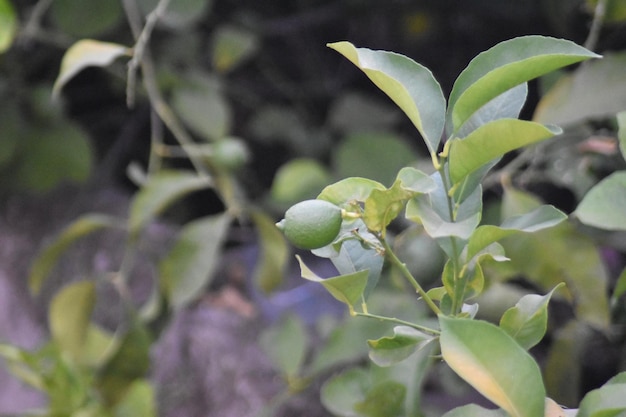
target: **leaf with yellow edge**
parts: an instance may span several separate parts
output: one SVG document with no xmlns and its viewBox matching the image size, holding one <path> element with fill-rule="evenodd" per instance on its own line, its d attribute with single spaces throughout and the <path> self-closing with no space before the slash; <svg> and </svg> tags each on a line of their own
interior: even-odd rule
<svg viewBox="0 0 626 417">
<path fill-rule="evenodd" d="M 423 137 L 430 153 L 434 155 L 437 151 L 445 123 L 445 113 L 446 103 L 440 86 L 429 70 L 406 56 L 386 51 L 375 51 L 365 48 L 358 48 L 346 41 L 328 44 L 329 47 L 340 53 L 365 73 L 374 84 L 391 98 L 398 107 L 403 110 Z"/>
<path fill-rule="evenodd" d="M 77 74 L 84 69 L 91 66 L 97 66 L 102 67 L 110 65 L 117 58 L 124 55 L 130 55 L 130 49 L 122 45 L 88 39 L 84 39 L 77 42 L 68 49 L 63 57 L 61 64 L 60 72 L 53 86 L 53 97 L 57 96 L 64 85 Z"/>
<path fill-rule="evenodd" d="M 338 300 L 348 305 L 351 314 L 354 312 L 353 307 L 362 297 L 368 281 L 368 270 L 363 270 L 353 273 L 324 279 L 320 277 L 307 267 L 300 257 L 297 254 L 296 257 L 300 265 L 302 277 L 308 280 L 322 284 L 330 294 Z"/>
<path fill-rule="evenodd" d="M 462 378 L 488 399 L 506 411 L 513 417 L 544 417 L 545 390 L 540 369 L 532 357 L 510 336 L 503 329 L 484 321 L 439 316 L 441 330 L 440 343 L 443 360 Z"/>
</svg>

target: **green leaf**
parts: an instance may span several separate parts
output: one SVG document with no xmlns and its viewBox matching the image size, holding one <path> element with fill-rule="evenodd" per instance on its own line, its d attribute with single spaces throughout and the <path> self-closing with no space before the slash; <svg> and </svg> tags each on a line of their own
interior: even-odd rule
<svg viewBox="0 0 626 417">
<path fill-rule="evenodd" d="M 451 134 L 455 132 L 477 111 L 484 105 L 501 94 L 518 85 L 557 69 L 591 58 L 596 58 L 600 56 L 572 42 L 565 40 L 539 36 L 525 36 L 502 42 L 475 57 L 455 81 L 449 100 L 447 122 Z"/>
<path fill-rule="evenodd" d="M 590 119 L 603 119 L 612 117 L 618 112 L 626 109 L 626 75 L 622 69 L 626 64 L 626 53 L 608 53 L 600 60 L 590 62 L 580 66 L 574 72 L 564 74 L 540 100 L 533 116 L 535 122 L 556 124 L 562 126 L 580 123 Z"/>
<path fill-rule="evenodd" d="M 475 404 L 470 404 L 458 407 L 457 407 L 444 414 L 442 417 L 506 417 L 508 416 L 504 410 L 500 409 L 487 409 Z"/>
<path fill-rule="evenodd" d="M 470 260 L 482 250 L 491 244 L 500 240 L 507 236 L 522 232 L 529 233 L 552 227 L 567 219 L 565 214 L 551 205 L 543 205 L 526 214 L 514 216 L 505 220 L 500 226 L 487 225 L 479 226 L 469 239 L 467 255 L 467 259 Z"/>
<path fill-rule="evenodd" d="M 396 181 L 391 188 L 384 190 L 372 190 L 368 198 L 366 199 L 362 218 L 370 231 L 377 232 L 383 232 L 383 237 L 387 226 L 395 219 L 404 208 L 406 203 L 415 193 L 408 191 L 402 187 L 400 181 Z"/>
<path fill-rule="evenodd" d="M 212 40 L 212 55 L 211 57 L 213 66 L 218 72 L 223 73 L 233 70 L 247 59 L 251 57 L 259 48 L 260 44 L 258 36 L 254 33 L 245 29 L 228 25 L 221 25 L 215 30 Z"/>
<path fill-rule="evenodd" d="M 180 171 L 162 171 L 153 175 L 139 192 L 135 196 L 131 204 L 129 219 L 129 228 L 132 234 L 138 233 L 143 226 L 152 220 L 172 203 L 178 199 L 192 192 L 207 188 L 211 186 L 210 180 L 200 177 L 192 172 Z"/>
<path fill-rule="evenodd" d="M 59 347 L 63 351 L 69 355 L 75 360 L 79 361 L 83 354 L 83 349 L 86 340 L 92 312 L 95 304 L 95 284 L 91 281 L 80 281 L 71 284 L 65 287 L 57 293 L 50 303 L 49 312 L 49 325 L 52 338 Z"/>
<path fill-rule="evenodd" d="M 363 270 L 348 274 L 325 279 L 318 276 L 305 265 L 300 256 L 296 255 L 300 265 L 302 277 L 308 280 L 322 284 L 331 295 L 338 300 L 346 304 L 349 308 L 351 313 L 353 312 L 353 307 L 357 302 L 361 300 L 368 281 L 368 270 Z"/>
<path fill-rule="evenodd" d="M 533 358 L 512 338 L 503 330 L 490 323 L 477 320 L 461 319 L 439 316 L 441 329 L 440 342 L 443 359 L 455 372 L 484 396 L 514 417 L 542 417 L 544 412 L 545 391 L 540 370 Z"/>
<path fill-rule="evenodd" d="M 572 300 L 578 318 L 601 328 L 607 328 L 609 321 L 609 312 L 607 292 L 608 278 L 605 266 L 599 253 L 597 246 L 590 238 L 575 230 L 570 222 L 563 222 L 552 228 L 534 233 L 508 237 L 500 241 L 511 261 L 489 266 L 495 270 L 500 270 L 502 275 L 497 279 L 509 279 L 522 275 L 546 291 L 548 291 L 561 282 L 567 282 L 566 296 Z M 506 216 L 517 215 L 541 206 L 541 202 L 531 195 L 507 186 L 502 199 L 502 211 Z M 589 280 L 588 276 L 593 276 L 595 280 Z M 490 276 L 495 272 L 490 271 Z"/>
<path fill-rule="evenodd" d="M 281 231 L 275 225 L 274 221 L 265 214 L 254 209 L 251 213 L 251 217 L 256 227 L 259 239 L 260 253 L 254 273 L 254 281 L 262 291 L 269 293 L 281 284 L 285 275 L 285 269 L 288 259 L 289 251 L 287 243 Z"/>
<path fill-rule="evenodd" d="M 129 386 L 126 393 L 118 404 L 114 408 L 114 417 L 132 417 L 136 416 L 149 417 L 153 417 L 157 416 L 157 403 L 155 397 L 154 389 L 150 381 L 143 379 L 138 379 Z"/>
<path fill-rule="evenodd" d="M 306 330 L 302 321 L 294 314 L 286 316 L 279 324 L 268 329 L 261 334 L 260 341 L 260 345 L 273 363 L 287 378 L 298 376 L 307 353 L 308 337 Z"/>
<path fill-rule="evenodd" d="M 325 186 L 331 182 L 331 175 L 325 167 L 315 159 L 309 158 L 295 158 L 282 165 L 276 173 L 271 188 L 271 198 L 282 204 L 291 204 L 309 199 L 314 199 Z"/>
<path fill-rule="evenodd" d="M 523 348 L 527 350 L 539 343 L 544 336 L 547 329 L 548 313 L 548 304 L 551 297 L 555 290 L 564 284 L 559 284 L 547 294 L 543 296 L 536 294 L 529 294 L 521 298 L 519 302 L 513 307 L 507 310 L 503 315 L 500 321 L 500 327 L 515 339 Z"/>
<path fill-rule="evenodd" d="M 64 85 L 78 73 L 84 69 L 91 66 L 98 66 L 102 67 L 107 66 L 121 56 L 130 54 L 130 50 L 126 47 L 118 44 L 87 39 L 83 39 L 73 44 L 66 52 L 63 57 L 59 74 L 54 84 L 52 93 L 53 97 L 57 96 Z"/>
<path fill-rule="evenodd" d="M 354 405 L 359 399 L 363 398 L 369 384 L 369 374 L 364 368 L 353 368 L 334 376 L 325 382 L 321 389 L 320 396 L 321 401 L 325 408 L 334 415 L 342 417 L 358 417 L 362 415 L 355 412 Z"/>
<path fill-rule="evenodd" d="M 573 213 L 581 222 L 587 225 L 609 230 L 626 230 L 626 212 L 624 209 L 626 206 L 626 171 L 619 171 L 612 174 L 605 178 L 592 188 L 586 195 Z"/>
<path fill-rule="evenodd" d="M 508 152 L 540 141 L 561 133 L 560 129 L 517 119 L 498 119 L 480 127 L 463 139 L 453 139 L 450 144 L 449 163 L 450 176 L 454 185 L 474 171 L 493 160 L 502 156 Z"/>
<path fill-rule="evenodd" d="M 405 398 L 407 389 L 405 385 L 395 381 L 384 381 L 377 383 L 367 391 L 365 398 L 354 405 L 355 411 L 359 412 L 363 415 L 369 417 L 390 417 L 401 416 L 403 412 Z"/>
<path fill-rule="evenodd" d="M 94 37 L 101 35 L 115 27 L 116 24 L 122 20 L 123 14 L 123 10 L 120 3 L 115 1 L 85 0 L 55 0 L 51 5 L 50 14 L 54 23 L 62 33 L 78 38 Z"/>
<path fill-rule="evenodd" d="M 391 188 L 383 190 L 376 189 L 372 190 L 365 202 L 365 207 L 363 215 L 363 219 L 369 230 L 383 233 L 387 225 L 397 217 L 404 208 L 408 200 L 418 194 L 428 193 L 436 188 L 436 183 L 430 176 L 414 168 L 406 167 L 401 169 L 397 176 L 396 180 Z"/>
<path fill-rule="evenodd" d="M 370 359 L 378 366 L 391 366 L 404 360 L 433 340 L 434 336 L 422 332 L 416 329 L 406 326 L 397 326 L 393 328 L 394 335 L 374 340 L 368 340 L 368 344 L 370 349 L 369 354 Z"/>
<path fill-rule="evenodd" d="M 445 99 L 438 83 L 429 70 L 405 56 L 385 51 L 374 51 L 364 48 L 355 48 L 350 42 L 338 42 L 327 45 L 343 55 L 366 74 L 374 84 L 384 92 L 404 111 L 423 137 L 431 155 L 436 154 L 443 130 L 445 121 Z"/>
<path fill-rule="evenodd" d="M 359 241 L 355 239 L 349 239 L 342 242 L 339 253 L 330 257 L 331 261 L 340 274 L 345 275 L 353 274 L 361 272 L 367 272 L 367 283 L 362 296 L 367 299 L 372 290 L 376 287 L 381 274 L 384 258 L 377 250 L 369 245 L 364 245 Z M 376 237 L 362 227 L 356 226 L 364 223 L 357 221 L 354 225 L 357 229 L 361 237 L 376 243 L 378 242 Z M 319 253 L 313 252 L 317 255 Z"/>
<path fill-rule="evenodd" d="M 373 189 L 384 190 L 387 188 L 382 184 L 369 179 L 356 177 L 351 177 L 339 181 L 324 188 L 317 198 L 328 201 L 339 206 L 340 206 L 352 201 L 364 202 L 368 197 Z"/>
<path fill-rule="evenodd" d="M 433 178 L 425 173 L 413 167 L 404 167 L 397 173 L 397 180 L 400 181 L 402 188 L 417 193 L 428 193 L 435 190 L 437 186 L 437 184 Z"/>
<path fill-rule="evenodd" d="M 579 410 L 575 417 L 615 417 L 622 416 L 626 411 L 626 397 L 624 394 L 626 391 L 626 383 L 615 383 L 611 384 L 606 384 L 599 388 L 588 392 L 580 403 Z"/>
<path fill-rule="evenodd" d="M 209 216 L 192 221 L 185 225 L 179 233 L 176 241 L 170 251 L 159 263 L 159 281 L 163 294 L 174 309 L 181 309 L 199 296 L 209 283 L 220 260 L 219 254 L 232 218 L 226 212 L 213 216 Z"/>
<path fill-rule="evenodd" d="M 127 395 L 129 387 L 132 387 L 133 383 L 144 378 L 149 370 L 150 364 L 150 349 L 152 341 L 149 333 L 143 324 L 133 317 L 130 327 L 126 333 L 122 335 L 120 343 L 118 348 L 108 361 L 100 369 L 97 375 L 97 379 L 96 384 L 105 402 L 109 404 L 114 404 L 122 400 Z"/>
<path fill-rule="evenodd" d="M 623 111 L 616 114 L 618 126 L 618 133 L 619 145 L 621 153 L 623 158 L 626 159 L 626 111 Z"/>
<path fill-rule="evenodd" d="M 18 26 L 18 20 L 14 8 L 9 0 L 0 0 L 0 54 L 4 52 L 10 48 L 17 32 Z"/>
<path fill-rule="evenodd" d="M 220 80 L 207 74 L 198 72 L 189 74 L 177 88 L 172 91 L 172 106 L 180 117 L 193 132 L 207 141 L 216 141 L 229 135 L 232 129 L 233 119 L 232 110 L 222 91 Z"/>
<path fill-rule="evenodd" d="M 409 145 L 406 139 L 394 133 L 388 132 L 363 131 L 351 133 L 332 150 L 332 164 L 336 176 L 340 178 L 353 177 L 362 177 L 371 179 L 387 185 L 391 184 L 394 180 L 398 171 L 402 168 L 412 164 L 419 158 Z"/>
<path fill-rule="evenodd" d="M 391 380 L 376 381 L 371 373 L 362 368 L 352 368 L 337 375 L 325 382 L 321 390 L 321 402 L 334 415 L 344 417 L 393 417 L 400 416 L 403 412 L 406 393 L 406 387 L 398 382 Z"/>
<path fill-rule="evenodd" d="M 45 247 L 33 262 L 31 268 L 29 278 L 29 286 L 32 293 L 38 294 L 44 281 L 55 265 L 60 257 L 68 248 L 72 244 L 77 240 L 90 234 L 108 227 L 114 227 L 119 224 L 118 220 L 109 216 L 95 213 L 89 213 L 80 217 L 66 227 L 56 238 L 52 243 Z"/>
<path fill-rule="evenodd" d="M 41 126 L 32 126 L 26 130 L 26 137 L 20 138 L 20 156 L 18 164 L 12 172 L 12 180 L 10 185 L 17 188 L 26 188 L 33 191 L 42 192 L 49 191 L 64 181 L 77 183 L 84 182 L 91 173 L 93 157 L 93 152 L 90 139 L 84 130 L 74 123 L 67 122 Z"/>
<path fill-rule="evenodd" d="M 466 121 L 463 124 L 456 134 L 457 138 L 464 138 L 481 126 L 498 119 L 511 118 L 517 119 L 525 103 L 528 91 L 527 83 L 523 83 L 508 90 L 494 98 L 483 106 L 477 111 Z"/>
<path fill-rule="evenodd" d="M 422 224 L 428 235 L 434 238 L 450 237 L 451 236 L 463 239 L 468 239 L 472 234 L 480 222 L 481 213 L 477 213 L 469 217 L 455 222 L 444 220 L 431 204 L 431 200 L 426 196 L 418 196 L 408 202 L 406 210 L 406 217 L 411 220 Z"/>
</svg>

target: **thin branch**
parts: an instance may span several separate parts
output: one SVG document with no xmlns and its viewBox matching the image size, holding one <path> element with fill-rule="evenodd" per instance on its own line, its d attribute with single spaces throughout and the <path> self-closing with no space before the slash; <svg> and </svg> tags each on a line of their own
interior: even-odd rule
<svg viewBox="0 0 626 417">
<path fill-rule="evenodd" d="M 605 19 L 606 11 L 608 0 L 598 0 L 595 8 L 593 18 L 588 36 L 584 44 L 585 48 L 592 51 L 596 48 L 597 44 L 603 24 Z"/>
</svg>

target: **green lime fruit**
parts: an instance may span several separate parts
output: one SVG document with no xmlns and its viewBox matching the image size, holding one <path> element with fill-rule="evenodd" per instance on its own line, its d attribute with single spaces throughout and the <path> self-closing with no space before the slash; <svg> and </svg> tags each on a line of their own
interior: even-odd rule
<svg viewBox="0 0 626 417">
<path fill-rule="evenodd" d="M 340 231 L 342 220 L 342 213 L 341 208 L 329 202 L 322 200 L 305 200 L 294 205 L 287 210 L 284 219 L 277 223 L 277 227 L 282 230 L 289 241 L 298 248 L 310 250 L 320 248 L 329 244 L 336 238 Z"/>
</svg>

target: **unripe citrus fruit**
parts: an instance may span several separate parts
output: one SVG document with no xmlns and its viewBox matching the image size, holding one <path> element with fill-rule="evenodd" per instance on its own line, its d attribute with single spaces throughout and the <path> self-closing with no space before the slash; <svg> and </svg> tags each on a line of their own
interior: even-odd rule
<svg viewBox="0 0 626 417">
<path fill-rule="evenodd" d="M 322 200 L 305 200 L 294 205 L 287 210 L 284 219 L 276 224 L 283 232 L 287 238 L 294 246 L 308 250 L 320 248 L 329 244 L 336 238 L 339 233 L 342 221 L 341 208 L 329 202 Z"/>
</svg>

